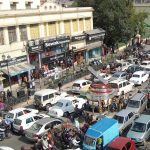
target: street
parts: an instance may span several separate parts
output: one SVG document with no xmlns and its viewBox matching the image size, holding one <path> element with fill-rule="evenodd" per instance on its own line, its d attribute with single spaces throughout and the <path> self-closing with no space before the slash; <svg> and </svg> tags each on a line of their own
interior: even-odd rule
<svg viewBox="0 0 150 150">
<path fill-rule="evenodd" d="M 33 143 L 29 141 L 23 136 L 17 135 L 18 134 L 13 134 L 11 138 L 9 139 L 5 139 L 5 140 L 0 142 L 1 144 L 1 145 L 5 146 L 3 145 L 7 146 L 6 145 L 11 147 L 15 149 L 16 150 L 20 150 L 21 146 L 26 145 L 31 146 L 29 145 L 33 145 Z M 144 82 L 142 86 L 138 86 L 133 88 L 132 92 L 129 92 L 133 95 L 139 90 L 141 90 L 145 88 L 148 84 L 148 82 Z M 68 85 L 70 86 L 64 86 L 63 91 L 70 91 L 71 87 L 71 84 Z M 129 127 L 123 134 L 124 137 L 127 133 L 129 129 Z M 109 115 L 109 116 L 113 117 L 112 116 L 115 114 L 110 112 Z M 125 95 L 127 96 L 130 94 L 128 93 Z M 33 108 L 32 104 L 31 106 L 27 106 Z M 42 113 L 47 113 L 44 111 L 42 111 Z M 149 115 L 149 112 L 145 112 L 148 113 Z M 150 144 L 150 142 L 147 143 Z"/>
</svg>

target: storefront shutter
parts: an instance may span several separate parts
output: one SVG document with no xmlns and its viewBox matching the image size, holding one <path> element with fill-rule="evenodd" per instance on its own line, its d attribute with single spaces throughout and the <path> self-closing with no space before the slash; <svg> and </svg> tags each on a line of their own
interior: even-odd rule
<svg viewBox="0 0 150 150">
<path fill-rule="evenodd" d="M 85 21 L 85 25 L 86 31 L 91 30 L 91 22 L 90 18 L 86 18 Z"/>
<path fill-rule="evenodd" d="M 64 31 L 66 35 L 71 35 L 71 26 L 70 21 L 65 21 L 64 24 Z"/>
<path fill-rule="evenodd" d="M 57 34 L 56 26 L 56 22 L 52 22 L 48 23 L 49 32 L 49 36 L 56 36 Z"/>
<path fill-rule="evenodd" d="M 78 24 L 77 20 L 72 20 L 73 28 L 73 32 L 78 32 Z"/>
<path fill-rule="evenodd" d="M 84 23 L 83 19 L 79 19 L 79 25 L 80 31 L 84 31 Z"/>
<path fill-rule="evenodd" d="M 35 25 L 30 25 L 30 33 L 31 39 L 35 39 L 40 38 L 39 27 L 39 25 L 37 24 L 33 24 Z"/>
</svg>

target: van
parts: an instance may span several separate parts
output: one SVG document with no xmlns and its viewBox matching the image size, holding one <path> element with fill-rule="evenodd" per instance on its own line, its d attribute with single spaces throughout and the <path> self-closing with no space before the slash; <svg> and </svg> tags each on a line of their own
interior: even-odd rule
<svg viewBox="0 0 150 150">
<path fill-rule="evenodd" d="M 129 80 L 125 80 L 119 79 L 121 80 L 114 80 L 109 83 L 111 86 L 113 88 L 117 90 L 117 92 L 116 96 L 118 96 L 122 94 L 125 94 L 132 91 L 133 87 L 134 84 L 128 81 Z"/>
<path fill-rule="evenodd" d="M 116 138 L 119 136 L 118 121 L 114 120 L 116 119 L 106 118 L 102 118 L 104 119 L 100 120 L 93 125 L 89 127 L 84 137 L 83 146 L 83 150 L 95 150 L 99 148 L 102 148 L 103 149 L 111 142 Z"/>
<path fill-rule="evenodd" d="M 55 104 L 58 100 L 67 96 L 69 95 L 65 92 L 60 92 L 54 89 L 42 89 L 42 90 L 35 92 L 34 97 L 34 102 L 35 108 L 46 108 L 48 110 L 51 105 Z"/>
<path fill-rule="evenodd" d="M 146 139 L 147 141 L 150 136 L 150 116 L 148 115 L 144 115 L 144 114 L 142 115 L 137 119 L 135 121 L 127 134 L 127 137 L 132 139 L 136 144 L 137 145 L 145 145 Z"/>
<path fill-rule="evenodd" d="M 138 117 L 140 113 L 141 113 L 146 109 L 148 100 L 147 97 L 148 96 L 144 93 L 140 92 L 141 93 L 137 93 L 130 99 L 129 100 L 126 108 L 129 112 L 130 111 L 134 112 Z"/>
</svg>

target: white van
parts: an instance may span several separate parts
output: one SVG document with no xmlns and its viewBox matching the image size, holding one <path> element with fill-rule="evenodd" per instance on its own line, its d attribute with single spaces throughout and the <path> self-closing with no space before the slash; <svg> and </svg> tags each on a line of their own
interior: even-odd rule
<svg viewBox="0 0 150 150">
<path fill-rule="evenodd" d="M 59 92 L 58 90 L 52 89 L 42 89 L 42 90 L 35 92 L 34 97 L 34 104 L 37 109 L 37 107 L 40 108 L 44 108 L 48 109 L 51 105 L 56 103 L 60 98 L 63 98 L 69 95 L 65 92 Z"/>
<path fill-rule="evenodd" d="M 122 95 L 120 94 L 125 94 L 132 91 L 133 89 L 133 85 L 135 85 L 127 80 L 114 80 L 110 82 L 110 86 L 111 84 L 112 88 L 117 89 L 117 96 Z"/>
</svg>

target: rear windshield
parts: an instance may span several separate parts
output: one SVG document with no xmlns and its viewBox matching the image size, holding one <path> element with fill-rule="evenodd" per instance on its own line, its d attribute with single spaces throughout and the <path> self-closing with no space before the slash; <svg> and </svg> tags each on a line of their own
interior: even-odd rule
<svg viewBox="0 0 150 150">
<path fill-rule="evenodd" d="M 76 83 L 74 83 L 73 86 L 78 87 L 80 87 L 80 84 Z"/>
<path fill-rule="evenodd" d="M 13 113 L 9 113 L 5 116 L 8 118 L 14 118 L 14 114 Z"/>
<path fill-rule="evenodd" d="M 118 87 L 119 86 L 115 83 L 110 83 L 111 87 L 117 89 Z"/>
<path fill-rule="evenodd" d="M 134 74 L 133 73 L 133 77 L 138 78 L 140 78 L 140 75 Z"/>
<path fill-rule="evenodd" d="M 41 100 L 41 96 L 37 95 L 34 95 L 34 100 L 39 101 L 37 100 Z"/>
<path fill-rule="evenodd" d="M 133 100 L 129 100 L 128 105 L 128 107 L 139 108 L 140 104 L 140 102 L 138 101 Z"/>
<path fill-rule="evenodd" d="M 42 127 L 42 125 L 37 123 L 34 123 L 31 127 L 30 129 L 33 131 L 37 131 L 38 132 Z"/>
<path fill-rule="evenodd" d="M 14 122 L 14 124 L 19 125 L 21 125 L 22 121 L 18 119 L 15 119 Z"/>
</svg>

